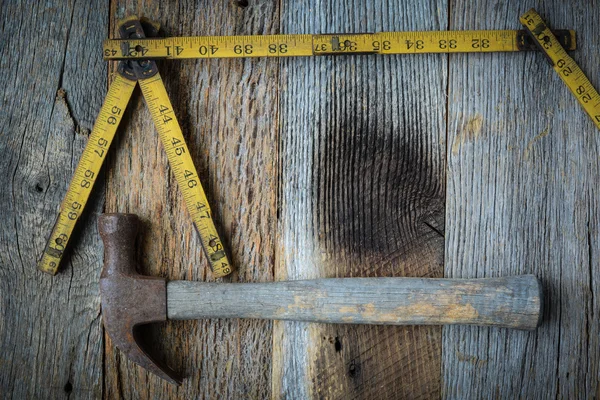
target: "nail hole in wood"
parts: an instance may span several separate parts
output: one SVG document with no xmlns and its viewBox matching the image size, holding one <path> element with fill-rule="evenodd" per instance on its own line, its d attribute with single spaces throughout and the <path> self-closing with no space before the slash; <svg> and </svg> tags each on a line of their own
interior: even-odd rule
<svg viewBox="0 0 600 400">
<path fill-rule="evenodd" d="M 339 337 L 335 337 L 334 347 L 336 352 L 340 352 L 342 348 L 342 345 L 340 340 Z"/>
<path fill-rule="evenodd" d="M 234 4 L 241 8 L 245 8 L 249 6 L 248 0 L 234 0 Z"/>
<path fill-rule="evenodd" d="M 71 393 L 73 389 L 72 385 L 70 381 L 67 381 L 67 382 L 64 387 L 64 391 L 67 393 Z"/>
<path fill-rule="evenodd" d="M 44 188 L 40 185 L 42 184 L 37 183 L 35 186 L 35 190 L 40 193 L 44 191 Z"/>
<path fill-rule="evenodd" d="M 349 376 L 353 378 L 359 374 L 360 372 L 360 365 L 353 360 L 350 363 L 348 370 L 348 372 Z"/>
</svg>

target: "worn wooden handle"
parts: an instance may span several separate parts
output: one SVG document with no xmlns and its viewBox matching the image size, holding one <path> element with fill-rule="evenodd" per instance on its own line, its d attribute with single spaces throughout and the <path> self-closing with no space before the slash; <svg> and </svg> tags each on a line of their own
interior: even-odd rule
<svg viewBox="0 0 600 400">
<path fill-rule="evenodd" d="M 259 283 L 208 283 L 184 281 L 172 281 L 167 283 L 167 313 L 169 319 L 236 318 L 251 318 L 306 321 L 332 323 L 410 325 L 466 324 L 497 326 L 521 329 L 534 329 L 540 324 L 542 309 L 542 294 L 540 282 L 533 274 L 512 277 L 477 279 L 376 278 L 349 278 Z"/>
</svg>

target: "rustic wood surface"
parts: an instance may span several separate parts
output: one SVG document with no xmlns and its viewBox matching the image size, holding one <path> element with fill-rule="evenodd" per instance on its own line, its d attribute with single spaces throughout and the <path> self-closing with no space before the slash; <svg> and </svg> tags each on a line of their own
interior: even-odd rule
<svg viewBox="0 0 600 400">
<path fill-rule="evenodd" d="M 447 56 L 420 55 L 413 57 L 326 57 L 282 60 L 280 91 L 280 215 L 276 280 L 306 279 L 319 277 L 396 276 L 440 277 L 443 269 L 446 101 Z M 285 398 L 415 398 L 438 397 L 440 392 L 441 331 L 439 327 L 396 327 L 311 324 L 299 322 L 276 322 L 274 332 L 273 365 L 273 396 Z M 320 33 L 447 29 L 447 5 L 441 1 L 402 4 L 398 2 L 356 0 L 348 2 L 299 1 L 281 3 L 281 33 Z"/>
<path fill-rule="evenodd" d="M 224 241 L 231 251 L 231 261 L 238 270 L 228 281 L 265 281 L 273 279 L 275 247 L 277 164 L 277 60 L 206 60 L 159 63 L 159 68 L 212 208 L 216 223 L 222 230 Z M 181 387 L 175 387 L 154 377 L 127 360 L 106 341 L 105 384 L 107 397 L 243 398 L 267 399 L 270 392 L 271 322 L 255 320 L 205 320 L 173 322 L 152 329 L 150 340 L 169 365 L 187 377 Z M 106 208 L 107 212 L 130 212 L 138 214 L 142 220 L 140 257 L 143 273 L 175 279 L 212 280 L 200 243 L 185 207 L 184 202 L 145 104 L 139 95 L 130 109 L 131 119 L 122 126 L 120 140 L 116 142 L 110 169 Z M 278 27 L 278 11 L 271 2 L 263 2 L 244 9 L 230 2 L 147 2 L 111 3 L 111 33 L 116 34 L 117 20 L 131 14 L 142 15 L 161 22 L 164 32 L 174 36 L 191 35 L 272 34 Z"/>
<path fill-rule="evenodd" d="M 59 275 L 52 277 L 37 271 L 36 262 L 43 250 L 59 205 L 87 140 L 87 136 L 106 92 L 107 68 L 99 52 L 93 51 L 108 33 L 108 3 L 102 2 L 93 9 L 84 2 L 56 2 L 52 4 L 40 4 L 33 8 L 26 3 L 2 2 L 0 15 L 0 214 L 0 397 L 16 399 L 45 398 L 100 398 L 103 393 L 103 347 L 98 282 L 102 261 L 102 248 L 94 222 L 103 205 L 103 178 L 99 182 L 70 255 Z"/>
<path fill-rule="evenodd" d="M 325 398 L 600 398 L 600 191 L 600 134 L 540 54 L 491 54 L 231 60 L 164 61 L 159 67 L 237 272 L 225 281 L 242 282 L 335 277 L 407 276 L 469 278 L 534 273 L 545 284 L 545 321 L 535 333 L 494 328 L 357 326 L 239 320 L 176 321 L 148 329 L 147 339 L 158 355 L 188 378 L 180 388 L 166 384 L 125 359 L 102 333 L 98 283 L 103 253 L 95 222 L 100 211 L 137 213 L 144 222 L 138 251 L 143 274 L 196 281 L 213 281 L 177 186 L 139 90 L 134 95 L 93 196 L 63 269 L 54 278 L 38 272 L 35 266 L 102 101 L 114 66 L 101 60 L 101 41 L 116 34 L 117 19 L 136 13 L 160 21 L 168 35 L 364 32 L 381 30 L 518 29 L 518 15 L 535 6 L 553 27 L 576 28 L 579 49 L 572 55 L 598 89 L 600 57 L 600 8 L 597 1 L 543 1 L 512 2 L 431 0 L 427 2 L 363 1 L 180 0 L 171 2 L 100 0 L 90 3 L 71 0 L 36 3 L 3 2 L 0 11 L 0 206 L 0 398 Z"/>
<path fill-rule="evenodd" d="M 543 57 L 538 54 L 495 54 L 488 57 L 477 55 L 451 55 L 448 93 L 449 103 L 447 207 L 446 216 L 446 276 L 468 278 L 533 273 L 544 282 L 546 299 L 544 324 L 535 332 L 527 332 L 467 327 L 445 327 L 443 338 L 443 394 L 449 398 L 590 398 L 600 396 L 600 193 L 597 186 L 600 181 L 600 133 Z M 568 27 L 577 29 L 578 50 L 572 55 L 596 88 L 600 87 L 600 33 L 597 22 L 600 11 L 597 2 L 574 2 L 567 7 L 561 2 L 496 3 L 492 0 L 458 4 L 451 12 L 450 29 L 506 29 L 514 27 L 514 17 L 534 6 L 553 28 Z"/>
</svg>

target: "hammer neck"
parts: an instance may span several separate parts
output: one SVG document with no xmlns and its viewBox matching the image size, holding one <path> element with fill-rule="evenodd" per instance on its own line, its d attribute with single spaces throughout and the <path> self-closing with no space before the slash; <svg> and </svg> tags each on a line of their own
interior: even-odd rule
<svg viewBox="0 0 600 400">
<path fill-rule="evenodd" d="M 135 274 L 135 247 L 134 245 L 138 228 L 138 217 L 134 214 L 103 214 L 98 221 L 100 234 L 104 243 L 104 267 L 101 276 L 103 278 L 117 274 Z"/>
</svg>

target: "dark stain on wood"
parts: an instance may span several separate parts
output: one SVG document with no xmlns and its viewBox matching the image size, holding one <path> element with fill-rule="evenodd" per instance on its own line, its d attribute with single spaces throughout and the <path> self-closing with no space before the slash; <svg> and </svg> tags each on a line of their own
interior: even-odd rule
<svg viewBox="0 0 600 400">
<path fill-rule="evenodd" d="M 334 340 L 334 347 L 336 352 L 340 352 L 342 349 L 342 344 L 340 338 L 336 336 Z"/>
<path fill-rule="evenodd" d="M 445 119 L 446 58 L 428 55 L 412 57 L 320 57 L 307 60 L 281 60 L 280 135 L 281 172 L 280 179 L 281 267 L 276 270 L 276 279 L 302 279 L 318 277 L 399 276 L 440 277 L 443 271 L 444 247 L 445 169 Z M 392 327 L 285 323 L 282 329 L 286 334 L 275 337 L 273 388 L 280 398 L 421 398 L 440 397 L 441 331 L 439 327 Z M 446 29 L 446 4 L 441 2 L 413 5 L 375 0 L 368 4 L 358 1 L 338 3 L 335 8 L 318 1 L 282 3 L 281 20 L 285 33 Z M 340 352 L 321 337 L 343 337 Z M 375 22 L 370 10 L 386 9 Z M 276 374 L 279 359 L 283 361 L 286 374 Z"/>
<path fill-rule="evenodd" d="M 432 242 L 437 246 L 443 243 L 445 208 L 444 196 L 440 189 L 444 184 L 444 177 L 439 175 L 433 166 L 428 164 L 427 150 L 418 142 L 411 142 L 411 138 L 433 136 L 418 124 L 411 126 L 404 120 L 403 128 L 412 132 L 398 132 L 392 127 L 377 122 L 372 116 L 377 115 L 377 109 L 382 106 L 376 99 L 365 108 L 350 104 L 346 108 L 350 114 L 332 118 L 323 138 L 317 168 L 314 172 L 314 198 L 319 207 L 315 218 L 320 220 L 318 236 L 324 250 L 328 253 L 344 252 L 350 256 L 358 256 L 367 261 L 362 276 L 376 276 L 380 270 L 373 265 L 393 254 L 394 261 L 400 262 L 422 252 L 425 243 Z M 418 104 L 405 104 L 401 107 L 416 108 Z"/>
<path fill-rule="evenodd" d="M 359 363 L 355 360 L 351 360 L 348 367 L 348 374 L 351 378 L 355 378 L 359 375 L 361 370 L 360 363 Z"/>
</svg>

